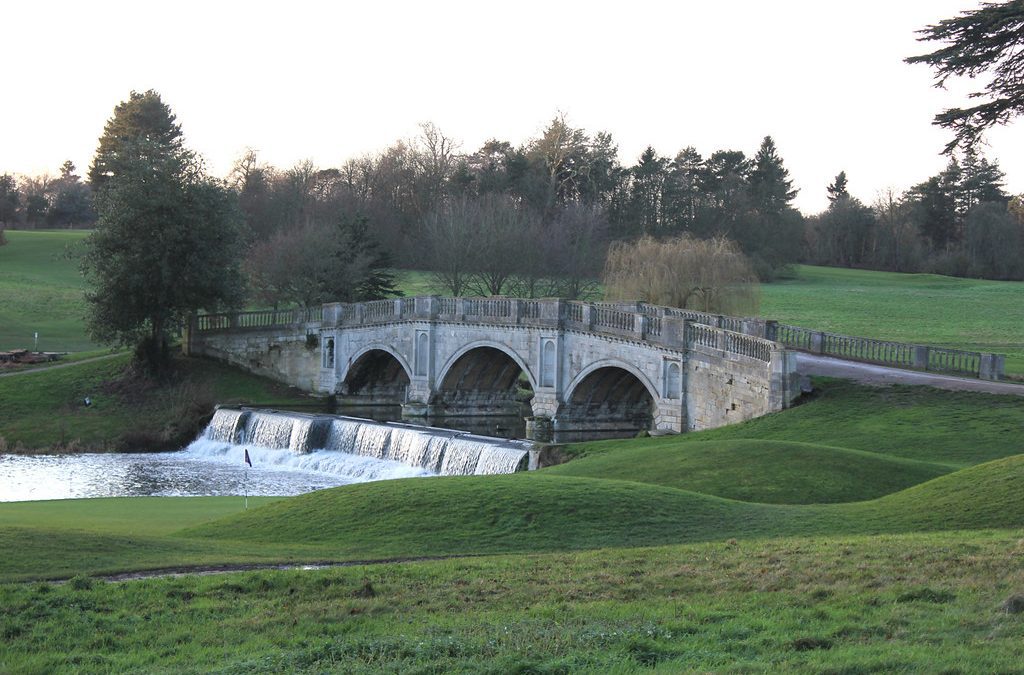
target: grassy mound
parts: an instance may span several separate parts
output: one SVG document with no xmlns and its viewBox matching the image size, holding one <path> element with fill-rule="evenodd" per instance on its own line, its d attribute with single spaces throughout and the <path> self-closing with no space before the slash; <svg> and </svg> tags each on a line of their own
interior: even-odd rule
<svg viewBox="0 0 1024 675">
<path fill-rule="evenodd" d="M 388 481 L 335 488 L 274 502 L 264 507 L 179 532 L 184 537 L 323 546 L 342 557 L 373 557 L 570 550 L 790 535 L 822 535 L 1019 527 L 1024 525 L 1024 454 L 946 475 L 892 495 L 868 502 L 806 506 L 744 503 L 680 489 L 616 480 L 571 477 L 548 474 Z"/>
<path fill-rule="evenodd" d="M 679 488 L 741 501 L 786 504 L 840 503 L 873 499 L 924 482 L 949 472 L 948 468 L 934 464 L 815 444 L 749 439 L 684 442 L 676 437 L 674 443 L 664 442 L 654 446 L 637 442 L 611 452 L 603 452 L 545 470 L 550 474 L 627 480 Z"/>
<path fill-rule="evenodd" d="M 637 546 L 715 538 L 724 531 L 731 535 L 767 528 L 765 508 L 671 488 L 621 481 L 555 476 L 518 474 L 509 476 L 412 479 L 353 485 L 306 494 L 181 532 L 181 536 L 283 543 L 330 544 L 346 557 L 385 557 L 395 555 L 425 555 L 567 550 L 616 546 Z"/>
<path fill-rule="evenodd" d="M 685 442 L 727 439 L 756 439 L 809 443 L 845 448 L 939 464 L 956 469 L 1021 453 L 1020 430 L 1024 428 L 1024 407 L 1020 397 L 944 391 L 926 387 L 897 386 L 887 387 L 864 387 L 846 380 L 816 380 L 817 390 L 808 401 L 794 408 L 739 424 L 679 437 L 666 437 L 644 440 L 653 447 L 670 447 L 681 438 Z M 581 452 L 599 451 L 615 447 L 612 442 L 582 445 Z"/>
<path fill-rule="evenodd" d="M 1022 527 L 1024 523 L 1024 455 L 1017 455 L 962 470 L 865 504 L 853 504 L 846 507 L 854 520 L 869 528 L 875 527 L 889 531 L 922 531 Z"/>
</svg>

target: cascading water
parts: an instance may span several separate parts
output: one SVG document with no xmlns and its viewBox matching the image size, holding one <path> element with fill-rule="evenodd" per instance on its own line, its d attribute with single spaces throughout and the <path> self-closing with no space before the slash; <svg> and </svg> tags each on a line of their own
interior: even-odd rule
<svg viewBox="0 0 1024 675">
<path fill-rule="evenodd" d="M 381 423 L 355 418 L 261 410 L 238 410 L 222 408 L 217 410 L 205 432 L 187 450 L 206 456 L 222 457 L 230 461 L 241 461 L 244 446 L 254 463 L 341 474 L 360 480 L 422 475 L 474 475 L 508 473 L 526 469 L 529 443 L 473 435 L 450 430 L 395 423 Z"/>
<path fill-rule="evenodd" d="M 419 467 L 440 475 L 461 475 L 509 473 L 522 469 L 528 457 L 527 443 L 472 435 L 450 430 L 392 423 L 384 424 L 349 418 L 335 418 L 328 433 L 325 449 L 400 462 L 407 465 Z"/>
<path fill-rule="evenodd" d="M 245 411 L 226 409 L 218 409 L 204 433 L 204 438 L 214 441 L 229 443 L 236 443 L 239 439 L 239 433 L 243 429 L 249 413 Z"/>
</svg>

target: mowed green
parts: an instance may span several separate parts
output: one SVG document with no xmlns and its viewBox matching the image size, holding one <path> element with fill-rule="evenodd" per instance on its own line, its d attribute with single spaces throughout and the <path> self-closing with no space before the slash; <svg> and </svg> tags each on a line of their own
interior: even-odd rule
<svg viewBox="0 0 1024 675">
<path fill-rule="evenodd" d="M 44 351 L 74 352 L 94 350 L 101 347 L 89 340 L 84 329 L 85 304 L 83 295 L 84 281 L 79 271 L 77 256 L 81 251 L 83 241 L 90 232 L 78 230 L 39 231 L 7 230 L 5 234 L 9 244 L 0 247 L 0 351 L 19 348 L 31 349 L 35 347 L 34 334 L 39 333 L 38 349 Z"/>
</svg>

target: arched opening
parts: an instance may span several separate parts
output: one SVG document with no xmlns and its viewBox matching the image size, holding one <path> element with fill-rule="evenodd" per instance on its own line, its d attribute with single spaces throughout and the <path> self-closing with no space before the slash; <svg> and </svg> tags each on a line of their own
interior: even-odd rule
<svg viewBox="0 0 1024 675">
<path fill-rule="evenodd" d="M 520 418 L 531 414 L 529 403 L 533 396 L 533 391 L 528 377 L 516 361 L 504 351 L 493 347 L 482 346 L 471 349 L 459 357 L 446 371 L 432 401 L 433 409 L 439 413 L 450 416 L 512 416 Z"/>
<path fill-rule="evenodd" d="M 623 368 L 615 366 L 604 366 L 594 370 L 587 375 L 575 386 L 558 415 L 556 425 L 556 430 L 600 432 L 605 437 L 612 435 L 628 436 L 651 428 L 654 408 L 654 399 L 647 386 L 634 374 Z"/>
<path fill-rule="evenodd" d="M 359 356 L 349 367 L 340 391 L 345 403 L 365 405 L 398 405 L 405 401 L 407 389 L 410 383 L 410 379 L 404 367 L 395 356 L 381 349 L 372 349 Z"/>
</svg>

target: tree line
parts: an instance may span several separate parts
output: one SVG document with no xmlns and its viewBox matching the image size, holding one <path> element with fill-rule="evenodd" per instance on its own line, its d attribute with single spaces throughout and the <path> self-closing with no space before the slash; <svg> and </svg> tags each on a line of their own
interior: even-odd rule
<svg viewBox="0 0 1024 675">
<path fill-rule="evenodd" d="M 830 266 L 857 267 L 903 272 L 929 272 L 949 275 L 1003 279 L 1024 279 L 1024 211 L 1020 197 L 1012 197 L 1003 190 L 1003 174 L 996 162 L 991 162 L 970 149 L 951 157 L 943 171 L 900 194 L 890 190 L 878 196 L 870 206 L 848 193 L 846 172 L 841 172 L 828 187 L 829 208 L 806 220 L 804 260 Z"/>
<path fill-rule="evenodd" d="M 284 170 L 265 163 L 251 149 L 237 160 L 225 181 L 242 214 L 252 246 L 248 268 L 261 297 L 268 302 L 314 302 L 321 297 L 273 275 L 268 249 L 280 251 L 278 277 L 286 272 L 282 259 L 309 259 L 304 250 L 352 250 L 351 238 L 362 252 L 353 258 L 352 276 L 369 264 L 431 269 L 450 292 L 585 295 L 600 274 L 608 244 L 643 237 L 725 237 L 737 243 L 763 281 L 791 262 L 1008 279 L 1024 279 L 1024 231 L 1020 198 L 1012 199 L 1004 190 L 999 166 L 969 149 L 954 156 L 945 170 L 900 194 L 890 189 L 867 205 L 849 193 L 845 172 L 828 187 L 830 204 L 824 212 L 805 217 L 791 205 L 796 192 L 777 146 L 769 135 L 751 157 L 741 150 L 718 150 L 705 157 L 689 146 L 669 157 L 648 146 L 632 166 L 621 165 L 613 136 L 606 132 L 588 133 L 559 114 L 535 137 L 516 147 L 504 140 L 490 140 L 472 153 L 461 152 L 459 143 L 428 122 L 417 138 L 399 141 L 377 153 L 350 159 L 337 168 L 321 168 L 306 160 Z M 0 177 L 0 227 L 91 227 L 95 222 L 95 175 L 83 180 L 70 161 L 61 166 L 59 176 Z"/>
</svg>

